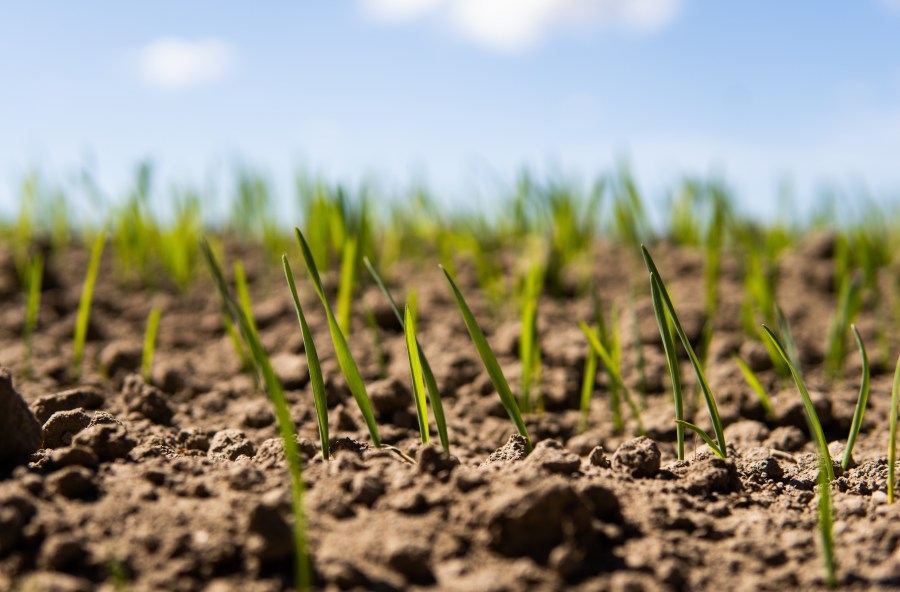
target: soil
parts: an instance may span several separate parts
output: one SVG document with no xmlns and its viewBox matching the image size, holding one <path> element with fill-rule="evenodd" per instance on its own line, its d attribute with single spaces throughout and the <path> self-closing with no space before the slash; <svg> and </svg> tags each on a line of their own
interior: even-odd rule
<svg viewBox="0 0 900 592">
<path fill-rule="evenodd" d="M 578 405 L 586 345 L 576 321 L 591 319 L 591 300 L 546 296 L 539 307 L 546 412 L 525 418 L 536 446 L 530 455 L 506 416 L 437 267 L 399 267 L 389 282 L 398 296 L 417 288 L 420 339 L 444 395 L 452 457 L 433 444 L 420 445 L 403 336 L 377 288 L 363 286 L 356 311 L 373 310 L 381 350 L 361 313 L 354 320 L 350 342 L 367 384 L 384 441 L 410 456 L 371 447 L 364 422 L 339 372 L 324 317 L 301 267 L 294 269 L 325 373 L 334 456 L 322 461 L 301 335 L 277 259 L 250 247 L 231 246 L 228 260 L 245 259 L 259 331 L 286 389 L 304 455 L 310 542 L 316 588 L 328 590 L 817 590 L 825 587 L 817 530 L 816 463 L 797 389 L 777 376 L 759 341 L 746 337 L 739 320 L 742 280 L 739 261 L 725 256 L 707 377 L 717 398 L 729 442 L 729 460 L 719 460 L 697 437 L 689 437 L 687 461 L 675 461 L 675 428 L 666 368 L 639 254 L 609 243 L 596 245 L 595 283 L 605 302 L 625 312 L 631 287 L 638 287 L 636 304 L 648 390 L 643 415 L 647 438 L 636 438 L 636 423 L 625 410 L 625 432 L 614 434 L 604 374 L 599 375 L 587 432 L 578 433 Z M 0 252 L 0 363 L 2 442 L 0 481 L 0 590 L 137 590 L 275 591 L 293 588 L 290 487 L 271 404 L 241 365 L 223 328 L 220 304 L 205 274 L 188 292 L 120 285 L 108 260 L 95 292 L 84 373 L 77 380 L 71 368 L 71 338 L 88 253 L 76 249 L 49 262 L 30 376 L 21 365 L 24 298 L 7 253 Z M 852 590 L 900 588 L 900 505 L 886 502 L 889 398 L 897 336 L 885 331 L 894 299 L 887 288 L 882 299 L 868 302 L 857 323 L 874 362 L 870 403 L 854 454 L 857 464 L 832 484 L 839 585 Z M 846 439 L 859 388 L 860 363 L 851 342 L 842 378 L 828 382 L 821 360 L 835 298 L 828 235 L 810 238 L 780 259 L 779 301 L 793 327 L 807 380 L 835 454 Z M 699 337 L 703 321 L 703 257 L 700 251 L 660 244 L 653 251 L 689 334 Z M 472 270 L 462 265 L 457 278 L 515 390 L 519 373 L 515 308 L 480 301 Z M 164 309 L 151 385 L 138 374 L 144 326 L 152 304 Z M 770 422 L 731 358 L 736 352 L 751 363 L 772 393 L 777 418 Z M 625 380 L 637 389 L 630 314 L 621 315 Z M 694 420 L 710 426 L 701 403 Z"/>
</svg>

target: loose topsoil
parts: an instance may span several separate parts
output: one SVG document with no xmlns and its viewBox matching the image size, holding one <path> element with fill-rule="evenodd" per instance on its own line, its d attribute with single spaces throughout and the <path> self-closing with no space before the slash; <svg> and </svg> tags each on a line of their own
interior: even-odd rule
<svg viewBox="0 0 900 592">
<path fill-rule="evenodd" d="M 739 321 L 742 279 L 739 262 L 725 256 L 707 375 L 726 427 L 730 459 L 719 461 L 697 437 L 688 436 L 687 461 L 676 462 L 672 396 L 640 254 L 607 243 L 596 245 L 595 281 L 604 301 L 626 312 L 630 288 L 637 287 L 636 308 L 649 392 L 642 412 L 648 438 L 635 438 L 637 425 L 625 409 L 625 432 L 614 434 L 605 375 L 600 372 L 586 432 L 578 433 L 578 405 L 587 344 L 576 323 L 591 318 L 591 300 L 547 296 L 541 301 L 539 318 L 546 412 L 525 418 L 536 448 L 528 456 L 484 370 L 437 266 L 399 268 L 389 281 L 398 297 L 414 286 L 419 293 L 419 336 L 443 395 L 453 456 L 420 444 L 403 337 L 382 295 L 367 282 L 361 290 L 349 342 L 366 381 L 384 441 L 406 454 L 371 447 L 366 427 L 338 369 L 324 316 L 301 267 L 294 268 L 326 377 L 333 459 L 321 460 L 302 337 L 278 261 L 254 249 L 231 246 L 228 261 L 240 254 L 247 267 L 259 331 L 285 387 L 301 443 L 315 587 L 330 590 L 816 590 L 825 586 L 817 531 L 816 462 L 797 389 L 777 376 L 760 341 L 746 338 Z M 49 261 L 30 377 L 23 372 L 21 336 L 25 304 L 8 254 L 0 252 L 0 381 L 0 442 L 0 590 L 209 590 L 275 591 L 293 588 L 290 485 L 271 405 L 241 366 L 222 324 L 220 302 L 205 274 L 187 293 L 118 286 L 107 260 L 94 296 L 84 374 L 76 380 L 71 369 L 71 342 L 87 253 L 78 249 Z M 886 288 L 882 298 L 868 301 L 858 323 L 873 362 L 872 391 L 853 467 L 832 484 L 839 585 L 852 590 L 900 588 L 900 505 L 886 503 L 889 398 L 898 335 L 888 328 L 894 293 Z M 806 378 L 836 459 L 847 436 L 859 387 L 861 364 L 850 339 L 843 377 L 827 382 L 822 362 L 829 321 L 835 306 L 831 237 L 817 235 L 780 259 L 778 299 L 792 325 Z M 703 327 L 703 253 L 660 244 L 653 251 L 688 333 L 697 339 Z M 491 307 L 480 298 L 471 270 L 461 265 L 458 279 L 516 391 L 518 324 L 515 306 Z M 138 374 L 145 321 L 153 303 L 164 310 L 151 385 Z M 737 352 L 757 370 L 773 400 L 777 418 L 770 422 L 731 357 Z M 630 315 L 621 318 L 625 380 L 637 391 Z M 380 347 L 361 312 L 372 309 Z M 710 426 L 701 401 L 694 420 Z M 681 372 L 695 392 L 687 363 Z"/>
</svg>

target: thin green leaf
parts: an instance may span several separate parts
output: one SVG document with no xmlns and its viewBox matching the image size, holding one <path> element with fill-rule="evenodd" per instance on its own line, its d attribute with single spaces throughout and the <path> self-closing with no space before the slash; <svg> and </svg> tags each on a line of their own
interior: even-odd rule
<svg viewBox="0 0 900 592">
<path fill-rule="evenodd" d="M 870 370 L 868 356 L 863 342 L 855 324 L 851 325 L 857 343 L 860 354 L 862 367 L 862 373 L 861 384 L 857 403 L 852 422 L 850 431 L 841 465 L 845 471 L 850 468 L 852 461 L 852 451 L 861 428 L 867 405 L 870 383 Z"/>
<path fill-rule="evenodd" d="M 345 240 L 342 251 L 342 257 L 337 300 L 337 315 L 338 323 L 345 335 L 350 335 L 350 328 L 353 297 L 356 282 L 359 248 L 358 237 L 352 236 Z"/>
<path fill-rule="evenodd" d="M 106 229 L 104 228 L 99 233 L 93 242 L 88 269 L 84 281 L 76 321 L 73 348 L 73 366 L 76 376 L 80 376 L 83 357 L 89 322 L 91 305 L 94 289 L 98 275 L 101 260 L 106 240 Z"/>
<path fill-rule="evenodd" d="M 579 325 L 592 348 L 604 364 L 609 375 L 616 384 L 619 389 L 624 393 L 624 397 L 635 420 L 638 425 L 638 432 L 643 435 L 645 431 L 639 408 L 635 402 L 623 380 L 619 371 L 618 367 L 613 358 L 597 337 L 582 320 Z"/>
<path fill-rule="evenodd" d="M 766 416 L 769 421 L 775 421 L 776 417 L 775 412 L 770 399 L 766 391 L 755 372 L 750 368 L 742 358 L 736 354 L 733 357 L 733 359 L 740 369 L 746 381 L 753 391 L 756 393 L 763 408 Z"/>
<path fill-rule="evenodd" d="M 672 384 L 676 423 L 677 453 L 678 460 L 685 460 L 685 445 L 684 426 L 677 422 L 684 420 L 684 403 L 679 363 L 677 357 L 674 340 L 670 330 L 670 324 L 664 309 L 658 287 L 656 282 L 651 281 L 651 295 L 654 311 L 662 341 Z"/>
<path fill-rule="evenodd" d="M 716 455 L 725 460 L 725 455 L 715 442 L 702 428 L 684 420 L 676 420 L 677 426 L 685 427 L 693 431 L 701 437 L 704 441 L 713 451 Z"/>
<path fill-rule="evenodd" d="M 429 440 L 428 418 L 425 386 L 422 366 L 418 351 L 416 336 L 415 297 L 408 300 L 405 310 L 405 317 L 404 330 L 414 396 L 422 444 L 427 444 Z"/>
<path fill-rule="evenodd" d="M 300 302 L 293 275 L 286 254 L 282 254 L 283 269 L 293 299 L 301 330 L 314 400 L 323 459 L 327 461 L 330 455 L 329 430 L 327 400 L 322 371 L 315 344 Z"/>
<path fill-rule="evenodd" d="M 144 382 L 148 384 L 151 382 L 153 361 L 158 330 L 162 312 L 160 308 L 154 306 L 150 311 L 146 325 L 143 346 L 141 372 Z"/>
<path fill-rule="evenodd" d="M 44 263 L 41 254 L 36 254 L 30 262 L 28 272 L 28 285 L 25 322 L 23 330 L 23 364 L 25 376 L 30 376 L 31 372 L 32 344 L 34 331 L 36 327 L 40 307 L 43 273 Z"/>
<path fill-rule="evenodd" d="M 324 307 L 335 350 L 341 370 L 367 425 L 375 447 L 380 447 L 381 443 L 373 409 L 367 393 L 365 385 L 345 337 L 338 324 L 326 297 L 316 265 L 309 247 L 299 228 L 295 228 L 295 235 L 315 289 Z"/>
<path fill-rule="evenodd" d="M 583 433 L 587 430 L 589 416 L 590 402 L 595 387 L 597 368 L 597 355 L 592 346 L 588 351 L 588 355 L 585 361 L 580 401 L 579 433 Z"/>
<path fill-rule="evenodd" d="M 895 482 L 897 429 L 898 407 L 900 404 L 900 355 L 898 358 L 893 381 L 891 403 L 891 412 L 889 420 L 889 437 L 888 460 L 888 480 L 887 487 L 888 503 L 893 504 L 895 495 Z"/>
<path fill-rule="evenodd" d="M 826 458 L 819 456 L 820 468 L 818 479 L 818 519 L 820 540 L 822 555 L 825 571 L 825 582 L 827 587 L 833 588 L 836 584 L 833 531 L 833 525 L 830 483 L 827 477 Z"/>
<path fill-rule="evenodd" d="M 775 347 L 780 355 L 788 366 L 803 400 L 809 427 L 812 436 L 815 440 L 820 454 L 826 461 L 823 465 L 826 472 L 829 483 L 834 480 L 834 475 L 831 458 L 823 430 L 814 406 L 802 377 L 793 364 L 774 333 L 767 326 L 762 325 L 769 339 Z"/>
<path fill-rule="evenodd" d="M 520 435 L 525 438 L 527 450 L 531 451 L 531 442 L 524 422 L 514 396 L 491 348 L 459 289 L 447 270 L 441 266 L 443 272 L 451 287 L 469 333 L 478 351 L 483 363 L 500 398 L 502 403 Z"/>
</svg>

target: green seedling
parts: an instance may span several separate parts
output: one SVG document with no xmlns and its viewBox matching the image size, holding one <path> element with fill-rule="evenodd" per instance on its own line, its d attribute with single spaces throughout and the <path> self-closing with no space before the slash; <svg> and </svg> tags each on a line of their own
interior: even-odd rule
<svg viewBox="0 0 900 592">
<path fill-rule="evenodd" d="M 240 335 L 227 311 L 223 309 L 223 325 L 237 355 L 240 362 L 240 367 L 242 371 L 247 371 L 251 370 L 253 364 L 240 336 Z M 253 374 L 254 380 L 256 379 L 256 374 Z"/>
<path fill-rule="evenodd" d="M 891 408 L 889 423 L 888 471 L 887 494 L 889 504 L 893 504 L 895 497 L 895 482 L 897 427 L 898 407 L 900 407 L 900 356 L 898 356 L 892 387 Z"/>
<path fill-rule="evenodd" d="M 525 414 L 535 409 L 542 410 L 543 404 L 539 383 L 541 372 L 541 353 L 537 334 L 538 328 L 538 305 L 543 283 L 543 269 L 540 263 L 534 262 L 530 268 L 527 275 L 523 292 L 523 300 L 521 312 L 521 330 L 519 344 L 519 350 L 522 369 L 521 379 L 522 389 L 519 399 L 520 407 Z M 533 397 L 533 391 L 537 391 L 537 396 Z"/>
<path fill-rule="evenodd" d="M 825 574 L 826 587 L 833 588 L 836 584 L 833 531 L 833 523 L 830 484 L 827 477 L 827 469 L 826 464 L 827 458 L 819 456 L 820 468 L 818 478 L 818 517 L 820 541 Z"/>
<path fill-rule="evenodd" d="M 857 314 L 860 307 L 859 298 L 859 286 L 847 272 L 842 282 L 838 298 L 838 307 L 829 325 L 828 340 L 828 346 L 826 356 L 826 369 L 829 379 L 837 378 L 843 368 L 846 355 L 846 347 L 845 336 L 848 328 Z"/>
<path fill-rule="evenodd" d="M 787 365 L 787 361 L 791 364 L 796 372 L 802 377 L 799 352 L 789 323 L 781 307 L 775 304 L 774 309 L 775 315 L 784 346 L 784 351 L 789 359 L 785 361 L 778 350 L 770 341 L 768 342 L 770 355 L 775 354 L 775 359 L 781 364 Z"/>
<path fill-rule="evenodd" d="M 675 411 L 677 450 L 678 460 L 684 460 L 685 450 L 684 425 L 680 422 L 684 421 L 684 403 L 679 363 L 669 319 L 666 314 L 657 282 L 651 280 L 651 297 L 655 315 L 660 333 L 672 385 Z"/>
<path fill-rule="evenodd" d="M 579 433 L 583 433 L 587 430 L 589 417 L 590 402 L 594 389 L 596 381 L 597 365 L 598 360 L 597 355 L 593 347 L 590 347 L 585 361 L 583 373 L 583 379 L 581 389 L 580 406 Z M 596 335 L 597 329 L 598 328 L 594 327 L 589 330 Z"/>
<path fill-rule="evenodd" d="M 339 286 L 337 298 L 337 314 L 338 324 L 346 336 L 350 334 L 350 326 L 353 296 L 359 264 L 359 256 L 360 250 L 357 236 L 351 236 L 343 244 Z"/>
<path fill-rule="evenodd" d="M 436 379 L 421 344 L 416 340 L 418 357 L 421 363 L 425 385 L 427 390 L 442 447 L 449 455 L 449 440 L 447 426 L 441 398 Z M 395 301 L 379 275 L 367 257 L 363 257 L 363 261 L 374 281 L 386 298 L 400 325 L 406 333 L 405 321 Z"/>
<path fill-rule="evenodd" d="M 141 370 L 141 374 L 145 383 L 150 384 L 152 375 L 152 369 L 157 337 L 161 316 L 161 309 L 158 307 L 153 307 L 150 312 L 147 321 L 144 337 Z"/>
<path fill-rule="evenodd" d="M 807 420 L 811 435 L 815 442 L 819 453 L 824 460 L 822 467 L 826 473 L 828 483 L 834 480 L 834 472 L 826 438 L 807 388 L 801 375 L 792 362 L 776 336 L 766 325 L 762 326 L 768 338 L 789 368 L 803 400 Z"/>
<path fill-rule="evenodd" d="M 380 447 L 381 443 L 373 409 L 363 380 L 345 337 L 334 315 L 326 297 L 314 258 L 299 228 L 295 228 L 295 235 L 306 265 L 308 273 L 325 310 L 328 323 L 339 365 L 350 389 L 367 425 L 374 445 Z"/>
<path fill-rule="evenodd" d="M 499 364 L 479 325 L 474 317 L 458 287 L 447 270 L 441 265 L 441 269 L 449 283 L 461 312 L 468 331 L 505 409 L 520 435 L 525 438 L 527 451 L 531 451 L 532 445 L 518 405 Z"/>
<path fill-rule="evenodd" d="M 207 242 L 203 240 L 200 246 L 223 304 L 239 329 L 250 351 L 258 372 L 263 378 L 265 387 L 273 406 L 284 448 L 292 485 L 292 506 L 294 517 L 294 533 L 296 584 L 299 590 L 310 590 L 312 582 L 306 533 L 306 521 L 303 500 L 305 487 L 302 476 L 302 470 L 295 430 L 283 388 L 272 367 L 268 356 L 251 321 L 246 317 L 243 309 L 230 293 L 221 268 Z"/>
<path fill-rule="evenodd" d="M 318 431 L 320 439 L 323 460 L 328 460 L 330 453 L 328 416 L 327 411 L 327 399 L 324 384 L 323 375 L 316 348 L 301 305 L 295 283 L 293 274 L 285 253 L 282 257 L 283 270 L 292 296 L 301 330 L 306 355 L 317 418 Z"/>
<path fill-rule="evenodd" d="M 407 300 L 407 304 L 405 309 L 404 330 L 414 397 L 422 444 L 427 444 L 429 440 L 429 434 L 426 391 L 423 369 L 418 350 L 418 344 L 416 338 L 416 324 L 415 297 L 413 293 Z"/>
<path fill-rule="evenodd" d="M 638 433 L 641 435 L 645 434 L 645 431 L 641 416 L 640 410 L 630 393 L 621 376 L 619 366 L 615 361 L 613 356 L 610 354 L 587 324 L 582 321 L 578 324 L 586 337 L 593 350 L 606 367 L 606 370 L 612 381 L 623 395 L 626 402 L 638 426 Z"/>
<path fill-rule="evenodd" d="M 23 370 L 26 377 L 31 375 L 31 365 L 33 336 L 37 323 L 40 306 L 44 263 L 41 254 L 36 254 L 32 259 L 29 265 L 28 276 L 28 286 L 25 322 L 23 330 Z"/>
<path fill-rule="evenodd" d="M 870 372 L 868 356 L 865 347 L 857 329 L 856 325 L 851 325 L 859 349 L 862 365 L 862 373 L 861 384 L 858 399 L 841 465 L 845 471 L 853 464 L 852 451 L 861 428 L 868 400 L 870 381 Z"/>
<path fill-rule="evenodd" d="M 104 228 L 99 232 L 92 245 L 89 265 L 83 285 L 76 321 L 73 345 L 73 367 L 76 378 L 81 376 L 82 364 L 89 322 L 92 301 L 94 289 L 99 272 L 100 263 L 106 240 L 106 232 Z"/>
<path fill-rule="evenodd" d="M 252 311 L 251 301 L 247 279 L 243 264 L 240 260 L 236 260 L 233 265 L 233 269 L 235 288 L 239 303 L 253 331 L 258 334 L 258 329 Z"/>
<path fill-rule="evenodd" d="M 716 454 L 722 458 L 726 458 L 727 452 L 724 430 L 715 400 L 706 380 L 699 360 L 677 316 L 674 306 L 648 250 L 642 245 L 642 254 L 646 265 L 650 273 L 651 287 L 651 293 L 656 292 L 656 298 L 654 306 L 660 331 L 663 336 L 663 342 L 666 347 L 666 339 L 663 331 L 668 332 L 668 321 L 663 318 L 667 314 L 673 325 L 674 329 L 687 353 L 706 403 L 718 445 L 711 447 Z M 687 427 L 698 433 L 708 444 L 712 440 L 692 424 L 683 421 L 678 424 Z M 673 351 L 671 355 L 667 355 L 667 359 L 670 363 L 670 371 L 678 363 Z M 670 332 L 669 342 L 674 351 L 674 341 Z M 677 417 L 678 411 L 676 401 L 676 421 L 682 419 Z"/>
<path fill-rule="evenodd" d="M 742 358 L 735 354 L 732 358 L 738 366 L 748 385 L 757 395 L 768 421 L 773 422 L 777 419 L 770 399 L 764 387 L 756 374 Z"/>
</svg>

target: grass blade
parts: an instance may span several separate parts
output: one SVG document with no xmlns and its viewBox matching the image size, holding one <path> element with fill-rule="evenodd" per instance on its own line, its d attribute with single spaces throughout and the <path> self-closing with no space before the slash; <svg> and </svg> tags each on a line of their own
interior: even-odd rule
<svg viewBox="0 0 900 592">
<path fill-rule="evenodd" d="M 304 344 L 304 350 L 306 355 L 317 418 L 317 423 L 321 446 L 323 459 L 327 461 L 330 455 L 329 432 L 327 409 L 327 401 L 322 370 L 315 345 L 299 300 L 293 274 L 286 255 L 282 256 L 282 263 L 287 282 L 293 299 Z"/>
<path fill-rule="evenodd" d="M 318 270 L 308 245 L 299 228 L 295 228 L 295 235 L 315 289 L 324 307 L 335 350 L 341 370 L 367 425 L 375 447 L 380 447 L 381 443 L 373 410 L 362 378 L 345 337 L 334 315 L 326 297 Z"/>
<path fill-rule="evenodd" d="M 28 286 L 25 323 L 23 330 L 23 371 L 26 377 L 31 375 L 32 344 L 34 331 L 36 327 L 40 307 L 43 273 L 44 263 L 41 254 L 36 254 L 29 264 L 28 275 Z"/>
<path fill-rule="evenodd" d="M 415 299 L 413 295 L 408 301 L 405 310 L 405 317 L 404 330 L 414 396 L 422 444 L 427 444 L 429 440 L 429 432 L 425 385 L 421 360 L 418 353 L 418 345 L 416 339 Z"/>
<path fill-rule="evenodd" d="M 578 429 L 579 433 L 584 433 L 587 429 L 588 425 L 590 401 L 593 393 L 596 381 L 597 365 L 597 355 L 593 347 L 589 347 L 588 354 L 584 366 L 580 402 L 580 416 Z M 592 328 L 592 333 L 595 333 L 596 329 Z"/>
<path fill-rule="evenodd" d="M 804 381 L 775 335 L 767 326 L 763 326 L 767 336 L 789 368 L 802 397 L 811 434 L 815 441 L 820 455 L 825 459 L 823 465 L 829 483 L 834 480 L 834 474 L 831 457 L 829 452 L 825 435 Z"/>
<path fill-rule="evenodd" d="M 263 377 L 266 389 L 273 406 L 283 444 L 292 484 L 292 507 L 294 515 L 294 532 L 296 583 L 299 590 L 310 590 L 312 581 L 306 534 L 306 521 L 303 503 L 304 487 L 301 462 L 296 439 L 296 434 L 282 386 L 272 367 L 268 356 L 250 320 L 245 315 L 241 307 L 231 295 L 221 269 L 207 242 L 202 239 L 201 248 L 224 306 L 234 320 L 245 340 L 255 363 L 259 374 Z"/>
<path fill-rule="evenodd" d="M 88 269 L 84 281 L 77 314 L 73 345 L 73 366 L 76 377 L 80 377 L 84 351 L 89 322 L 90 312 L 94 289 L 99 272 L 99 268 L 106 240 L 106 229 L 104 228 L 99 233 L 93 242 Z"/>
<path fill-rule="evenodd" d="M 756 393 L 763 408 L 766 416 L 768 420 L 774 422 L 776 418 L 775 412 L 770 399 L 764 387 L 756 374 L 739 355 L 735 354 L 733 359 L 740 369 L 746 381 L 752 390 Z"/>
<path fill-rule="evenodd" d="M 342 251 L 342 256 L 339 285 L 337 299 L 337 314 L 338 324 L 345 335 L 349 335 L 351 318 L 353 294 L 355 288 L 358 262 L 358 252 L 360 248 L 357 236 L 351 236 L 345 240 Z"/>
<path fill-rule="evenodd" d="M 441 398 L 436 379 L 421 345 L 416 338 L 418 355 L 422 365 L 424 379 L 435 420 L 442 447 L 449 455 L 450 449 L 448 431 Z M 374 281 L 386 298 L 400 325 L 405 330 L 404 320 L 394 299 L 368 258 L 364 256 L 363 261 Z"/>
<path fill-rule="evenodd" d="M 651 297 L 655 315 L 660 333 L 672 385 L 675 410 L 677 447 L 677 454 L 678 460 L 685 460 L 685 447 L 684 426 L 679 422 L 684 420 L 684 403 L 679 364 L 675 347 L 674 339 L 671 333 L 670 324 L 665 312 L 657 282 L 651 281 Z"/>
<path fill-rule="evenodd" d="M 582 320 L 579 324 L 580 328 L 587 338 L 592 348 L 606 367 L 606 370 L 612 380 L 624 395 L 625 400 L 629 407 L 635 420 L 638 425 L 638 432 L 643 435 L 645 432 L 639 408 L 630 393 L 630 391 L 624 383 L 617 365 L 613 358 L 597 337 Z"/>
<path fill-rule="evenodd" d="M 852 462 L 852 451 L 861 428 L 868 400 L 870 381 L 870 368 L 867 353 L 855 323 L 851 327 L 855 337 L 861 357 L 862 369 L 862 376 L 860 389 L 858 399 L 841 465 L 845 471 L 850 468 Z"/>
<path fill-rule="evenodd" d="M 158 330 L 162 312 L 159 307 L 154 306 L 150 311 L 146 325 L 143 346 L 141 370 L 141 374 L 145 383 L 150 384 L 152 376 L 152 368 Z"/>
<path fill-rule="evenodd" d="M 505 409 L 513 422 L 519 434 L 525 438 L 527 449 L 530 453 L 532 444 L 515 398 L 491 348 L 459 289 L 447 270 L 441 266 L 443 272 L 451 287 L 469 333 Z"/>
<path fill-rule="evenodd" d="M 827 459 L 819 457 L 820 469 L 818 479 L 818 519 L 821 549 L 825 571 L 825 583 L 828 588 L 833 588 L 836 584 L 833 531 L 833 525 L 830 483 L 827 478 L 827 469 L 831 467 L 825 467 Z"/>
<path fill-rule="evenodd" d="M 900 407 L 900 355 L 898 358 L 893 381 L 891 403 L 891 413 L 889 421 L 888 475 L 887 492 L 889 505 L 894 502 L 895 480 L 896 454 L 897 430 L 898 405 Z"/>
<path fill-rule="evenodd" d="M 696 425 L 683 420 L 676 420 L 676 424 L 681 427 L 690 429 L 700 436 L 703 440 L 713 451 L 716 455 L 723 459 L 727 456 L 721 451 L 716 443 L 703 429 Z"/>
<path fill-rule="evenodd" d="M 779 330 L 784 344 L 784 350 L 787 354 L 788 360 L 783 359 L 777 349 L 775 348 L 782 363 L 790 362 L 794 367 L 798 374 L 802 377 L 802 372 L 799 353 L 792 331 L 782 308 L 775 303 L 774 308 Z"/>
</svg>

